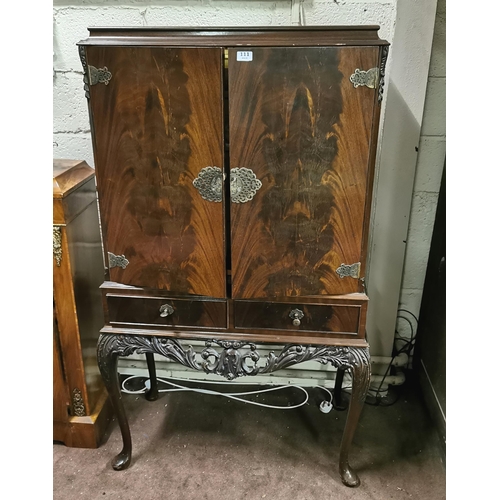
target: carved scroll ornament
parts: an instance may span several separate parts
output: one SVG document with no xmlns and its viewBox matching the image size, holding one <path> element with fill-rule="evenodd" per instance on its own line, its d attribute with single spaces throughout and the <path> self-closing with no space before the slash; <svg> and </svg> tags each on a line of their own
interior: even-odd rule
<svg viewBox="0 0 500 500">
<path fill-rule="evenodd" d="M 217 374 L 231 381 L 242 376 L 263 374 L 286 368 L 292 365 L 308 361 L 316 361 L 322 364 L 330 364 L 336 368 L 355 369 L 361 372 L 355 383 L 366 388 L 359 397 L 365 398 L 370 374 L 369 348 L 336 346 L 318 346 L 286 345 L 277 355 L 273 352 L 262 356 L 254 343 L 243 341 L 215 340 L 207 340 L 204 348 L 198 353 L 190 345 L 184 346 L 176 339 L 162 337 L 129 335 L 101 334 L 98 344 L 98 364 L 104 379 L 112 377 L 112 357 L 116 355 L 121 356 L 128 356 L 134 353 L 152 353 L 162 355 L 170 361 L 177 362 L 189 368 L 209 374 Z"/>
</svg>

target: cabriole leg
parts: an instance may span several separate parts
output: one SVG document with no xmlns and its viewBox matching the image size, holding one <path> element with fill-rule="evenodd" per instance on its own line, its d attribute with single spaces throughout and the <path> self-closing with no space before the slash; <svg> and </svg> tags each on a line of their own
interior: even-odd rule
<svg viewBox="0 0 500 500">
<path fill-rule="evenodd" d="M 345 367 L 339 367 L 336 374 L 335 381 L 334 391 L 333 404 L 334 409 L 339 411 L 341 410 L 345 410 L 345 408 L 342 404 L 342 387 L 345 371 Z"/>
<path fill-rule="evenodd" d="M 112 465 L 115 470 L 124 470 L 129 466 L 131 461 L 132 445 L 129 425 L 124 409 L 117 371 L 118 351 L 115 346 L 116 336 L 111 334 L 101 334 L 98 341 L 97 354 L 97 359 L 100 372 L 104 383 L 110 397 L 111 403 L 118 421 L 122 436 L 123 442 L 123 446 L 122 450 L 114 459 Z"/>
<path fill-rule="evenodd" d="M 368 349 L 360 348 L 351 348 L 353 356 L 351 365 L 352 375 L 352 390 L 346 423 L 342 439 L 340 453 L 339 470 L 343 483 L 350 487 L 359 487 L 360 481 L 356 473 L 349 465 L 348 456 L 353 437 L 357 426 L 369 385 L 371 368 Z"/>
<path fill-rule="evenodd" d="M 150 383 L 150 389 L 146 393 L 146 399 L 150 401 L 154 401 L 158 399 L 158 385 L 157 381 L 154 354 L 146 351 L 146 357 L 149 375 Z"/>
</svg>

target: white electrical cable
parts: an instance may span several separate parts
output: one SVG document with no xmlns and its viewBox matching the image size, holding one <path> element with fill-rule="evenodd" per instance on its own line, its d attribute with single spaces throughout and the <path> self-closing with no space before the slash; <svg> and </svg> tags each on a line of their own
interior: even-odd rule
<svg viewBox="0 0 500 500">
<path fill-rule="evenodd" d="M 223 393 L 206 389 L 193 388 L 182 386 L 161 378 L 157 378 L 157 381 L 176 387 L 173 389 L 159 389 L 158 392 L 180 392 L 184 391 L 226 397 L 238 401 L 266 408 L 287 410 L 299 408 L 307 403 L 309 399 L 309 393 L 302 387 L 295 385 L 278 386 L 266 389 L 262 389 L 255 391 Z M 305 400 L 296 405 L 290 406 L 277 406 L 250 401 L 237 397 L 238 396 L 258 394 L 285 389 L 292 387 L 297 388 L 305 394 Z M 129 394 L 144 394 L 149 389 L 146 385 L 149 382 L 150 387 L 150 379 L 146 379 L 144 388 L 134 391 L 125 388 L 126 383 L 132 379 L 137 378 L 142 378 L 142 376 L 136 375 L 132 375 L 123 380 L 122 385 L 122 392 Z M 196 383 L 216 384 L 229 385 L 227 382 L 201 381 L 201 380 Z M 333 396 L 331 392 L 324 387 L 318 386 L 329 394 L 330 398 L 330 405 L 333 401 Z M 184 381 L 184 379 L 177 379 L 172 377 L 171 380 L 180 380 Z M 245 385 L 256 385 L 254 384 L 242 384 Z"/>
</svg>

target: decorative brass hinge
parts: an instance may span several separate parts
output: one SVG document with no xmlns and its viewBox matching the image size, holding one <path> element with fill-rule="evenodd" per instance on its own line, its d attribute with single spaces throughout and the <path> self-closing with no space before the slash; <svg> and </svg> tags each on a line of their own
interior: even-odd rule
<svg viewBox="0 0 500 500">
<path fill-rule="evenodd" d="M 72 395 L 73 403 L 73 411 L 76 416 L 84 416 L 86 415 L 85 408 L 81 392 L 79 389 L 75 388 L 74 387 Z"/>
<path fill-rule="evenodd" d="M 108 86 L 110 80 L 112 76 L 111 72 L 109 71 L 107 67 L 99 68 L 89 65 L 88 68 L 89 77 L 89 81 L 90 85 L 94 85 L 99 83 L 103 83 Z"/>
<path fill-rule="evenodd" d="M 62 234 L 61 227 L 57 226 L 53 226 L 53 256 L 56 261 L 56 265 L 59 267 L 61 266 L 62 256 Z"/>
<path fill-rule="evenodd" d="M 349 277 L 355 278 L 359 278 L 360 274 L 360 270 L 361 264 L 360 262 L 349 265 L 347 265 L 343 263 L 342 262 L 341 266 L 336 269 L 336 273 L 338 274 L 340 278 Z"/>
<path fill-rule="evenodd" d="M 228 69 L 228 49 L 224 49 L 224 68 Z"/>
<path fill-rule="evenodd" d="M 350 80 L 353 84 L 355 88 L 361 86 L 365 86 L 373 89 L 377 88 L 378 83 L 379 79 L 379 68 L 375 67 L 370 69 L 366 71 L 358 69 L 350 76 Z"/>
<path fill-rule="evenodd" d="M 129 262 L 124 255 L 118 256 L 110 252 L 108 252 L 108 254 L 109 268 L 118 267 L 122 267 L 120 268 L 125 269 L 129 263 Z"/>
</svg>

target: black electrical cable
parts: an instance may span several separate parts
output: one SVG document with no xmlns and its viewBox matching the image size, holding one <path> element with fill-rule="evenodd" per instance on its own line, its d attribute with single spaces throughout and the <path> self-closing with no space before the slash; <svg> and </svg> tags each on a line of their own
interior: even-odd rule
<svg viewBox="0 0 500 500">
<path fill-rule="evenodd" d="M 370 396 L 375 398 L 375 403 L 367 403 L 376 406 L 385 406 L 383 407 L 391 406 L 398 401 L 400 396 L 398 390 L 397 396 L 395 400 L 389 403 L 383 403 L 382 399 L 379 395 L 381 391 L 381 387 L 391 368 L 392 363 L 395 357 L 405 351 L 409 347 L 405 345 L 405 346 L 397 351 L 393 357 L 386 371 L 378 388 L 375 392 L 375 395 Z M 410 345 L 409 352 L 413 347 L 414 343 L 414 339 L 413 339 L 407 343 Z"/>
<path fill-rule="evenodd" d="M 415 331 L 412 322 L 404 316 L 398 315 L 397 318 L 406 320 L 410 326 L 411 335 L 409 340 L 398 335 L 400 334 L 396 329 L 395 338 L 398 342 L 403 342 L 404 346 L 395 351 L 391 358 L 391 359 L 378 387 L 374 392 L 374 394 L 368 395 L 365 401 L 366 404 L 374 406 L 381 406 L 386 407 L 391 406 L 399 400 L 400 394 L 398 390 L 395 400 L 388 403 L 384 404 L 380 396 L 382 386 L 390 371 L 395 358 L 400 354 L 406 351 L 409 355 L 415 344 Z M 416 320 L 416 328 L 418 325 L 418 318 L 412 312 L 405 309 L 399 309 L 397 313 L 404 312 L 408 313 Z M 369 398 L 375 398 L 375 402 L 370 402 Z M 349 387 L 342 389 L 344 390 L 349 389 Z"/>
<path fill-rule="evenodd" d="M 418 319 L 416 315 L 410 311 L 406 309 L 399 309 L 398 312 L 405 312 L 409 313 L 416 321 L 418 325 Z"/>
</svg>

